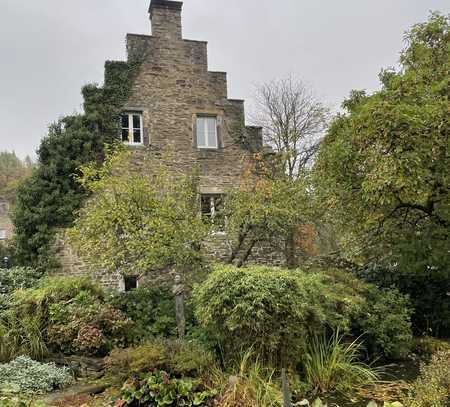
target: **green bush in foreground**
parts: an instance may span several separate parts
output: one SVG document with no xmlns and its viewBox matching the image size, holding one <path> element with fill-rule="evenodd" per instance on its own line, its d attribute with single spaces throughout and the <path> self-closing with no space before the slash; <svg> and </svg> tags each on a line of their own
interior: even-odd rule
<svg viewBox="0 0 450 407">
<path fill-rule="evenodd" d="M 114 349 L 106 360 L 106 365 L 108 373 L 114 377 L 127 377 L 134 374 L 146 373 L 155 370 L 163 370 L 171 374 L 182 376 L 186 376 L 199 377 L 204 375 L 216 366 L 216 363 L 213 355 L 196 342 L 190 342 L 178 340 L 173 340 L 155 339 L 137 347 L 125 349 Z"/>
<path fill-rule="evenodd" d="M 215 396 L 216 392 L 205 388 L 200 384 L 196 383 L 190 379 L 182 379 L 174 378 L 164 371 L 159 371 L 147 375 L 141 379 L 130 379 L 122 386 L 122 400 L 127 406 L 140 405 L 144 406 L 149 405 L 157 407 L 196 406 L 205 406 L 211 398 Z"/>
<path fill-rule="evenodd" d="M 119 293 L 113 292 L 107 299 L 108 303 L 122 312 L 128 318 L 134 322 L 134 324 L 128 335 L 128 339 L 129 343 L 138 343 L 145 339 L 157 336 L 170 337 L 176 336 L 175 304 L 174 297 L 169 288 L 141 286 L 135 290 Z"/>
<path fill-rule="evenodd" d="M 445 407 L 450 405 L 450 351 L 442 351 L 436 353 L 429 364 L 421 366 L 421 373 L 419 377 L 414 383 L 408 395 L 403 401 L 406 407 Z"/>
<path fill-rule="evenodd" d="M 73 378 L 68 369 L 64 368 L 58 368 L 53 364 L 44 364 L 34 361 L 27 357 L 22 356 L 7 364 L 0 364 L 0 393 L 17 394 L 22 395 L 43 394 L 65 386 L 71 383 Z"/>
<path fill-rule="evenodd" d="M 290 271 L 258 266 L 242 269 L 231 266 L 218 266 L 206 281 L 194 290 L 194 296 L 196 315 L 201 324 L 225 351 L 226 356 L 233 357 L 238 349 L 251 349 L 270 365 L 291 364 L 304 348 L 305 342 L 311 332 L 324 332 L 327 326 L 349 326 L 353 307 L 357 307 L 358 299 L 350 297 L 337 298 L 336 293 L 328 285 L 323 275 L 302 273 L 300 270 Z"/>
<path fill-rule="evenodd" d="M 339 330 L 343 333 L 368 333 L 363 337 L 371 346 L 374 352 L 384 352 L 386 356 L 390 357 L 409 349 L 411 336 L 409 317 L 406 298 L 393 292 L 378 294 L 374 300 L 371 293 L 376 292 L 375 287 L 360 281 L 348 273 L 334 270 L 327 271 L 313 270 L 288 270 L 257 266 L 242 268 L 221 265 L 216 267 L 206 280 L 194 289 L 194 302 L 197 319 L 206 331 L 209 337 L 223 349 L 225 359 L 232 359 L 239 349 L 245 350 L 251 348 L 268 364 L 274 366 L 291 366 L 298 361 L 298 357 L 305 349 L 308 339 L 314 335 L 328 333 Z"/>
<path fill-rule="evenodd" d="M 41 280 L 35 288 L 17 291 L 12 294 L 10 307 L 0 314 L 0 356 L 4 362 L 20 355 L 25 354 L 37 359 L 44 357 L 48 351 L 67 354 L 78 354 L 88 356 L 105 356 L 114 346 L 122 346 L 126 344 L 126 336 L 132 322 L 124 317 L 119 310 L 106 303 L 103 290 L 87 278 L 80 278 L 53 277 Z"/>
</svg>

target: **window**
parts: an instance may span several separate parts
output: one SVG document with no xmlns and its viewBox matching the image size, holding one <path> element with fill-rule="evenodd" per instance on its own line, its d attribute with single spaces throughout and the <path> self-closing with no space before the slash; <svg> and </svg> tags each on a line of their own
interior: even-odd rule
<svg viewBox="0 0 450 407">
<path fill-rule="evenodd" d="M 203 149 L 218 149 L 217 122 L 217 117 L 203 117 L 199 116 L 201 117 L 197 117 L 197 122 L 196 129 L 197 147 Z"/>
<path fill-rule="evenodd" d="M 134 276 L 124 276 L 124 280 L 125 290 L 126 292 L 131 291 L 138 288 L 138 277 Z"/>
<path fill-rule="evenodd" d="M 142 115 L 138 113 L 125 113 L 121 115 L 121 137 L 123 142 L 127 144 L 134 145 L 139 145 L 143 143 L 142 119 Z"/>
<path fill-rule="evenodd" d="M 0 229 L 0 240 L 5 240 L 7 238 L 6 234 L 6 230 L 2 229 Z"/>
<path fill-rule="evenodd" d="M 225 220 L 223 212 L 223 195 L 208 195 L 204 194 L 206 195 L 201 195 L 201 202 L 202 216 L 205 221 L 214 224 L 219 230 L 223 230 L 225 224 Z"/>
</svg>

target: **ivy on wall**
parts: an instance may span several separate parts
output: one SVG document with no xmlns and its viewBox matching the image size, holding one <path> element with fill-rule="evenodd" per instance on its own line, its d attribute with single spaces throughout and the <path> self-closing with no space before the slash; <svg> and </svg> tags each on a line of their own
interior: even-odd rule
<svg viewBox="0 0 450 407">
<path fill-rule="evenodd" d="M 106 146 L 117 141 L 120 110 L 130 95 L 133 81 L 139 71 L 144 56 L 142 52 L 142 58 L 131 57 L 129 62 L 107 61 L 105 65 L 105 79 L 103 87 L 92 84 L 86 85 L 82 90 L 84 101 L 84 114 L 66 116 L 50 126 L 47 136 L 43 139 L 37 152 L 39 164 L 32 174 L 19 188 L 16 207 L 13 216 L 15 228 L 15 256 L 19 264 L 32 266 L 41 271 L 47 271 L 58 266 L 52 247 L 57 229 L 67 227 L 73 222 L 75 214 L 88 194 L 76 180 L 78 168 L 82 165 L 92 161 L 103 162 Z"/>
</svg>

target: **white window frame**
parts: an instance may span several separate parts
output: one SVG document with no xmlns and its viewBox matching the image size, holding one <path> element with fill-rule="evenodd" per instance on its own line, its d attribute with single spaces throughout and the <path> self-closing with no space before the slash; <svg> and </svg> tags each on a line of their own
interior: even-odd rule
<svg viewBox="0 0 450 407">
<path fill-rule="evenodd" d="M 144 134 L 143 127 L 143 118 L 142 113 L 138 112 L 123 112 L 121 115 L 120 122 L 121 126 L 120 127 L 120 136 L 122 140 L 122 132 L 124 129 L 128 129 L 128 141 L 121 141 L 127 145 L 143 145 Z M 141 138 L 141 142 L 134 142 L 134 130 L 140 130 Z M 140 128 L 134 128 L 134 123 L 133 116 L 139 116 L 140 122 Z M 129 127 L 122 127 L 122 116 L 128 115 L 128 121 Z"/>
<path fill-rule="evenodd" d="M 216 116 L 198 115 L 196 118 L 196 136 L 195 134 L 196 140 L 197 148 L 202 149 L 212 149 L 217 150 L 219 147 L 218 133 L 217 129 L 218 123 L 218 117 Z M 214 135 L 215 145 L 209 145 L 208 120 L 214 120 L 215 124 L 214 129 Z M 205 138 L 205 144 L 199 144 L 199 128 L 203 127 Z"/>
<path fill-rule="evenodd" d="M 0 240 L 6 240 L 7 238 L 7 233 L 6 229 L 0 229 Z"/>
</svg>

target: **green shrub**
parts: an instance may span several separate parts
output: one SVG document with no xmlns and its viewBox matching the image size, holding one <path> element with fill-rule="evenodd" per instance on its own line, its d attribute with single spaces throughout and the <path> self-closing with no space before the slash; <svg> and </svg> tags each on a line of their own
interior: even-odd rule
<svg viewBox="0 0 450 407">
<path fill-rule="evenodd" d="M 122 399 L 127 406 L 138 405 L 149 405 L 157 407 L 196 406 L 205 406 L 211 398 L 215 396 L 215 392 L 207 389 L 191 380 L 174 378 L 164 371 L 159 371 L 145 376 L 141 379 L 129 379 L 122 388 Z"/>
<path fill-rule="evenodd" d="M 137 373 L 146 373 L 155 370 L 163 370 L 178 376 L 185 376 L 198 377 L 204 375 L 216 365 L 213 355 L 196 342 L 164 339 L 157 339 L 137 347 L 125 349 L 114 349 L 106 360 L 107 371 L 113 376 L 127 377 L 132 374 Z"/>
<path fill-rule="evenodd" d="M 125 316 L 134 322 L 133 328 L 129 332 L 129 343 L 137 343 L 145 339 L 157 336 L 168 337 L 176 336 L 176 326 L 174 297 L 169 288 L 159 287 L 152 287 L 142 286 L 135 290 L 119 293 L 112 293 L 107 299 L 110 304 L 121 311 Z"/>
<path fill-rule="evenodd" d="M 421 366 L 421 373 L 419 377 L 414 383 L 409 393 L 403 400 L 406 407 L 445 407 L 450 405 L 450 351 L 442 351 L 433 355 L 431 362 L 427 365 Z"/>
<path fill-rule="evenodd" d="M 302 365 L 306 382 L 316 393 L 322 393 L 333 391 L 347 392 L 356 387 L 375 383 L 379 378 L 379 371 L 366 364 L 360 362 L 362 347 L 361 343 L 356 340 L 348 343 L 344 343 L 342 338 L 337 331 L 329 340 L 323 336 L 316 336 L 312 338 L 308 344 L 306 352 L 302 356 Z"/>
<path fill-rule="evenodd" d="M 194 298 L 196 315 L 199 321 L 209 334 L 225 350 L 225 357 L 232 358 L 237 349 L 245 349 L 252 348 L 266 362 L 273 365 L 282 364 L 291 364 L 305 347 L 305 341 L 312 332 L 317 333 L 324 332 L 328 328 L 345 330 L 349 328 L 352 316 L 359 312 L 364 299 L 351 289 L 346 289 L 344 284 L 337 285 L 331 278 L 322 273 L 305 273 L 299 270 L 292 271 L 263 267 L 253 267 L 241 269 L 230 266 L 218 266 L 206 281 L 194 290 Z"/>
<path fill-rule="evenodd" d="M 67 368 L 58 368 L 53 364 L 44 364 L 34 361 L 27 357 L 22 356 L 7 364 L 0 364 L 0 392 L 16 393 L 21 395 L 28 394 L 40 394 L 47 393 L 71 383 L 73 379 Z"/>
<path fill-rule="evenodd" d="M 34 269 L 21 267 L 14 267 L 7 270 L 0 268 L 0 312 L 8 308 L 9 304 L 10 296 L 15 290 L 22 289 L 31 288 L 38 282 L 42 275 Z"/>
<path fill-rule="evenodd" d="M 390 359 L 398 359 L 406 357 L 411 349 L 412 343 L 411 319 L 412 311 L 408 298 L 395 289 L 386 289 L 382 290 L 370 285 L 366 291 L 366 303 L 362 312 L 356 319 L 355 323 L 359 332 L 364 335 L 364 340 L 365 344 L 372 355 L 383 355 Z"/>
<path fill-rule="evenodd" d="M 9 294 L 18 289 L 23 289 L 33 287 L 41 277 L 41 274 L 35 270 L 30 268 L 18 267 L 14 267 L 8 270 L 2 269 L 0 273 L 0 294 Z"/>
<path fill-rule="evenodd" d="M 47 348 L 51 351 L 72 354 L 99 356 L 106 355 L 113 347 L 125 345 L 127 334 L 132 323 L 122 315 L 120 311 L 105 302 L 103 290 L 88 279 L 78 279 L 58 277 L 41 280 L 36 288 L 17 291 L 11 296 L 12 300 L 11 307 L 0 315 L 0 330 L 7 333 L 0 338 L 0 350 L 3 354 L 2 359 L 11 358 L 20 354 L 27 354 L 38 359 L 45 355 Z M 39 342 L 29 343 L 33 340 Z"/>
<path fill-rule="evenodd" d="M 416 338 L 414 340 L 414 352 L 421 356 L 423 356 L 431 358 L 432 355 L 438 352 L 446 351 L 450 352 L 450 340 L 444 340 L 427 336 L 424 337 Z"/>
</svg>

